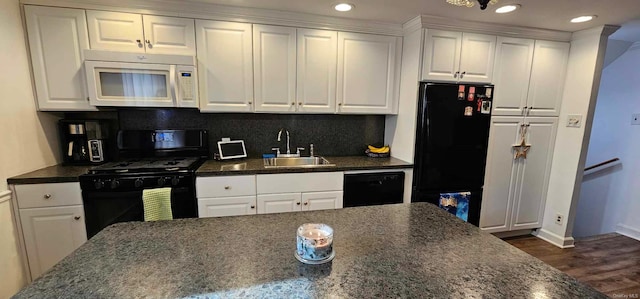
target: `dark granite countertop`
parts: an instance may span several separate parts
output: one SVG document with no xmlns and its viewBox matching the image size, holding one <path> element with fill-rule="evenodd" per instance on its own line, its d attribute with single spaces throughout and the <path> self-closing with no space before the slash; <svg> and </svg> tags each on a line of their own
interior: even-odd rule
<svg viewBox="0 0 640 299">
<path fill-rule="evenodd" d="M 71 166 L 55 165 L 17 176 L 6 179 L 8 184 L 30 184 L 53 183 L 74 182 L 78 182 L 78 177 L 83 174 L 86 174 L 88 170 L 91 166 Z"/>
<path fill-rule="evenodd" d="M 478 229 L 427 203 L 414 203 L 306 212 L 154 222 L 120 223 L 105 229 L 16 295 L 15 298 L 234 298 L 238 297 L 261 298 L 462 298 L 607 298 L 602 294 L 499 239 Z M 307 222 L 327 223 L 334 228 L 335 260 L 323 265 L 305 265 L 294 259 L 296 227 Z"/>
<path fill-rule="evenodd" d="M 228 162 L 212 160 L 207 161 L 195 172 L 199 176 L 240 175 L 261 174 L 290 173 L 315 172 L 323 172 L 361 170 L 392 169 L 400 169 L 413 168 L 413 164 L 396 158 L 371 158 L 364 156 L 348 156 L 344 157 L 326 157 L 326 159 L 337 166 L 329 167 L 303 168 L 264 168 L 264 164 L 263 159 L 246 159 Z"/>
</svg>

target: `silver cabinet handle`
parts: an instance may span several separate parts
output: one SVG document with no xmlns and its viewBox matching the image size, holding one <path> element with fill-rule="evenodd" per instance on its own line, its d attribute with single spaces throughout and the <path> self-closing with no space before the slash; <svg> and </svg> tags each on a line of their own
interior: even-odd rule
<svg viewBox="0 0 640 299">
<path fill-rule="evenodd" d="M 136 40 L 136 41 L 138 45 L 138 47 L 141 47 L 139 48 L 143 47 L 142 41 L 139 39 Z"/>
<path fill-rule="evenodd" d="M 296 205 L 300 205 L 301 203 L 300 202 L 296 202 Z"/>
<path fill-rule="evenodd" d="M 454 74 L 454 78 L 458 78 L 458 76 L 460 72 L 459 71 Z"/>
<path fill-rule="evenodd" d="M 338 103 L 338 106 L 342 106 L 342 103 Z"/>
<path fill-rule="evenodd" d="M 74 219 L 76 220 L 80 220 L 81 218 L 81 216 L 75 216 Z"/>
<path fill-rule="evenodd" d="M 292 102 L 291 105 L 294 106 L 295 106 L 295 102 Z"/>
<path fill-rule="evenodd" d="M 231 186 L 225 186 L 224 189 L 226 190 L 230 190 L 231 188 Z"/>
<path fill-rule="evenodd" d="M 462 72 L 460 75 L 460 79 L 461 79 L 465 76 L 463 75 L 466 75 L 466 72 Z"/>
<path fill-rule="evenodd" d="M 255 209 L 255 206 L 253 205 L 250 206 L 251 209 Z"/>
<path fill-rule="evenodd" d="M 300 102 L 297 104 L 301 106 L 302 104 L 302 102 Z"/>
<path fill-rule="evenodd" d="M 44 197 L 44 199 L 51 199 L 52 197 L 52 195 L 50 194 L 45 194 Z"/>
<path fill-rule="evenodd" d="M 252 102 L 250 101 L 247 103 L 250 105 L 252 105 Z"/>
<path fill-rule="evenodd" d="M 308 202 L 305 202 L 304 205 L 308 205 Z"/>
</svg>

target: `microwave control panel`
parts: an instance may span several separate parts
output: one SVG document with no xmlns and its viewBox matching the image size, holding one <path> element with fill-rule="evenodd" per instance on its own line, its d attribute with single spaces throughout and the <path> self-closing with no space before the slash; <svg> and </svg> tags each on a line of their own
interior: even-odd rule
<svg viewBox="0 0 640 299">
<path fill-rule="evenodd" d="M 188 101 L 193 100 L 194 96 L 193 97 L 194 91 L 193 74 L 190 72 L 180 71 L 179 74 L 179 78 L 180 90 L 183 101 L 184 100 Z"/>
</svg>

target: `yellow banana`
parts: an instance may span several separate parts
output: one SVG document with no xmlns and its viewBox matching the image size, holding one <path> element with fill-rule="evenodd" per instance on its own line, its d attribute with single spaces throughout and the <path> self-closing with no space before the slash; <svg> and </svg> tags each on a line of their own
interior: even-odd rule
<svg viewBox="0 0 640 299">
<path fill-rule="evenodd" d="M 388 153 L 390 150 L 389 146 L 385 146 L 381 148 L 377 148 L 370 145 L 368 147 L 370 152 L 375 153 Z"/>
</svg>

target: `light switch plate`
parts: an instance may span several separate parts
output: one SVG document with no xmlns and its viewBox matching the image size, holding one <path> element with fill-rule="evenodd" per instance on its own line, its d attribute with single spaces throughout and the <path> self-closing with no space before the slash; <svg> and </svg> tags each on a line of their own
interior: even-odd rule
<svg viewBox="0 0 640 299">
<path fill-rule="evenodd" d="M 574 127 L 578 128 L 582 126 L 582 115 L 577 115 L 577 114 L 575 115 L 568 115 L 567 120 L 567 127 Z"/>
<path fill-rule="evenodd" d="M 633 114 L 632 116 L 632 120 L 631 124 L 634 125 L 640 125 L 640 114 Z"/>
</svg>

